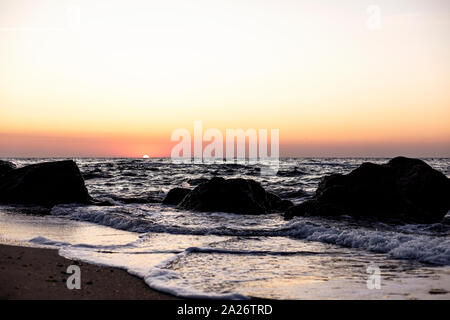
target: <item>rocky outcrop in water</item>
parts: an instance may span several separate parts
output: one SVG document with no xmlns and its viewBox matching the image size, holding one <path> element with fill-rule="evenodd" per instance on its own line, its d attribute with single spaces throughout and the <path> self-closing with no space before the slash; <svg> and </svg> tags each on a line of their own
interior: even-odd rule
<svg viewBox="0 0 450 320">
<path fill-rule="evenodd" d="M 179 204 L 180 208 L 198 211 L 210 212 L 215 211 L 255 215 L 264 214 L 276 211 L 282 211 L 293 205 L 290 201 L 283 200 L 274 194 L 265 191 L 263 187 L 254 180 L 244 179 L 226 179 L 219 177 L 215 177 L 208 181 L 199 185 L 185 196 Z"/>
<path fill-rule="evenodd" d="M 286 219 L 295 216 L 330 216 L 347 215 L 371 218 L 384 218 L 429 223 L 441 221 L 450 208 L 450 179 L 440 172 L 432 168 L 422 160 L 403 157 L 397 157 L 384 164 L 365 163 L 347 175 L 335 174 L 322 178 L 313 198 L 293 207 L 289 208 L 285 214 Z"/>
<path fill-rule="evenodd" d="M 89 195 L 80 171 L 75 162 L 71 160 L 65 161 L 47 162 L 29 165 L 24 167 L 11 170 L 0 176 L 0 203 L 17 204 L 28 204 L 50 206 L 67 203 L 91 203 L 91 198 Z"/>
<path fill-rule="evenodd" d="M 170 190 L 164 199 L 162 203 L 164 204 L 171 205 L 178 205 L 191 190 L 186 188 L 178 188 L 178 187 Z"/>
<path fill-rule="evenodd" d="M 8 161 L 0 160 L 0 176 L 16 168 L 16 167 L 13 163 Z"/>
<path fill-rule="evenodd" d="M 292 202 L 288 200 L 282 199 L 277 195 L 273 193 L 269 192 L 266 191 L 266 197 L 268 202 L 268 206 L 270 211 L 283 212 L 285 211 L 292 206 L 294 206 Z"/>
</svg>

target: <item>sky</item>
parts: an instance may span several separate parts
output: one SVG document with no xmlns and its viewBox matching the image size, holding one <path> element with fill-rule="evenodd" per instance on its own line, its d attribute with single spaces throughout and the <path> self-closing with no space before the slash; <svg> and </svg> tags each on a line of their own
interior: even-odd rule
<svg viewBox="0 0 450 320">
<path fill-rule="evenodd" d="M 192 132 L 194 121 L 201 120 L 204 128 L 216 128 L 225 133 L 226 129 L 280 129 L 280 156 L 319 157 L 335 156 L 384 157 L 400 155 L 420 157 L 450 157 L 450 0 L 400 0 L 396 1 L 334 0 L 309 1 L 267 0 L 169 0 L 165 1 L 109 0 L 0 0 L 0 157 L 117 157 L 168 156 L 175 143 L 170 140 L 172 131 L 183 127 Z"/>
</svg>

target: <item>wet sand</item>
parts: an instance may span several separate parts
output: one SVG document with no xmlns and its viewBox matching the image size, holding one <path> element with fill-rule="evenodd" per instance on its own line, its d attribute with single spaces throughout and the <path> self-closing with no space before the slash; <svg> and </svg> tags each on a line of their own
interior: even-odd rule
<svg viewBox="0 0 450 320">
<path fill-rule="evenodd" d="M 82 262 L 66 259 L 58 255 L 57 251 L 53 249 L 34 248 L 4 245 L 0 245 L 0 299 L 63 299 L 76 299 L 80 300 L 91 299 L 100 299 L 113 300 L 118 299 L 163 300 L 176 299 L 175 297 L 153 290 L 146 285 L 143 280 L 132 275 L 120 269 L 99 266 Z M 68 290 L 66 282 L 71 275 L 65 272 L 70 265 L 79 265 L 81 272 L 81 289 Z"/>
</svg>

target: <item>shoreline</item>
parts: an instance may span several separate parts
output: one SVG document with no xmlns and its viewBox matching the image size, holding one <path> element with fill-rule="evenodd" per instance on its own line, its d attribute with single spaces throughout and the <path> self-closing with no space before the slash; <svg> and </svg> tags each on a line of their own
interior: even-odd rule
<svg viewBox="0 0 450 320">
<path fill-rule="evenodd" d="M 56 249 L 26 247 L 0 244 L 0 300 L 123 300 L 173 300 L 179 298 L 152 289 L 141 279 L 121 269 L 101 266 L 64 258 L 59 255 Z M 76 265 L 80 267 L 81 275 L 81 288 L 69 290 L 65 282 L 72 275 L 65 272 L 70 265 Z"/>
</svg>

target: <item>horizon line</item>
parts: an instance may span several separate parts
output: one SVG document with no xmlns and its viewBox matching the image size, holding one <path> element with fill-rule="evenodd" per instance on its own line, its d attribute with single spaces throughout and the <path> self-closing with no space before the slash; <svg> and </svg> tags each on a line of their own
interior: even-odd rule
<svg viewBox="0 0 450 320">
<path fill-rule="evenodd" d="M 52 156 L 33 156 L 29 157 L 21 156 L 7 156 L 5 157 L 0 157 L 0 161 L 2 159 L 65 159 L 69 158 L 76 159 L 140 159 L 144 160 L 155 159 L 171 159 L 171 156 L 155 157 L 149 156 L 148 158 L 128 156 Z M 279 159 L 307 159 L 311 158 L 318 159 L 325 159 L 329 158 L 340 159 L 352 158 L 353 159 L 390 159 L 398 157 L 414 158 L 423 159 L 450 159 L 450 156 L 413 156 L 398 155 L 394 156 L 280 156 Z M 224 158 L 225 163 L 228 160 L 243 160 L 242 158 L 238 158 L 228 159 Z M 245 158 L 244 160 L 249 160 L 249 158 Z M 190 160 L 194 160 L 193 156 Z M 252 160 L 258 160 L 257 158 Z"/>
</svg>

